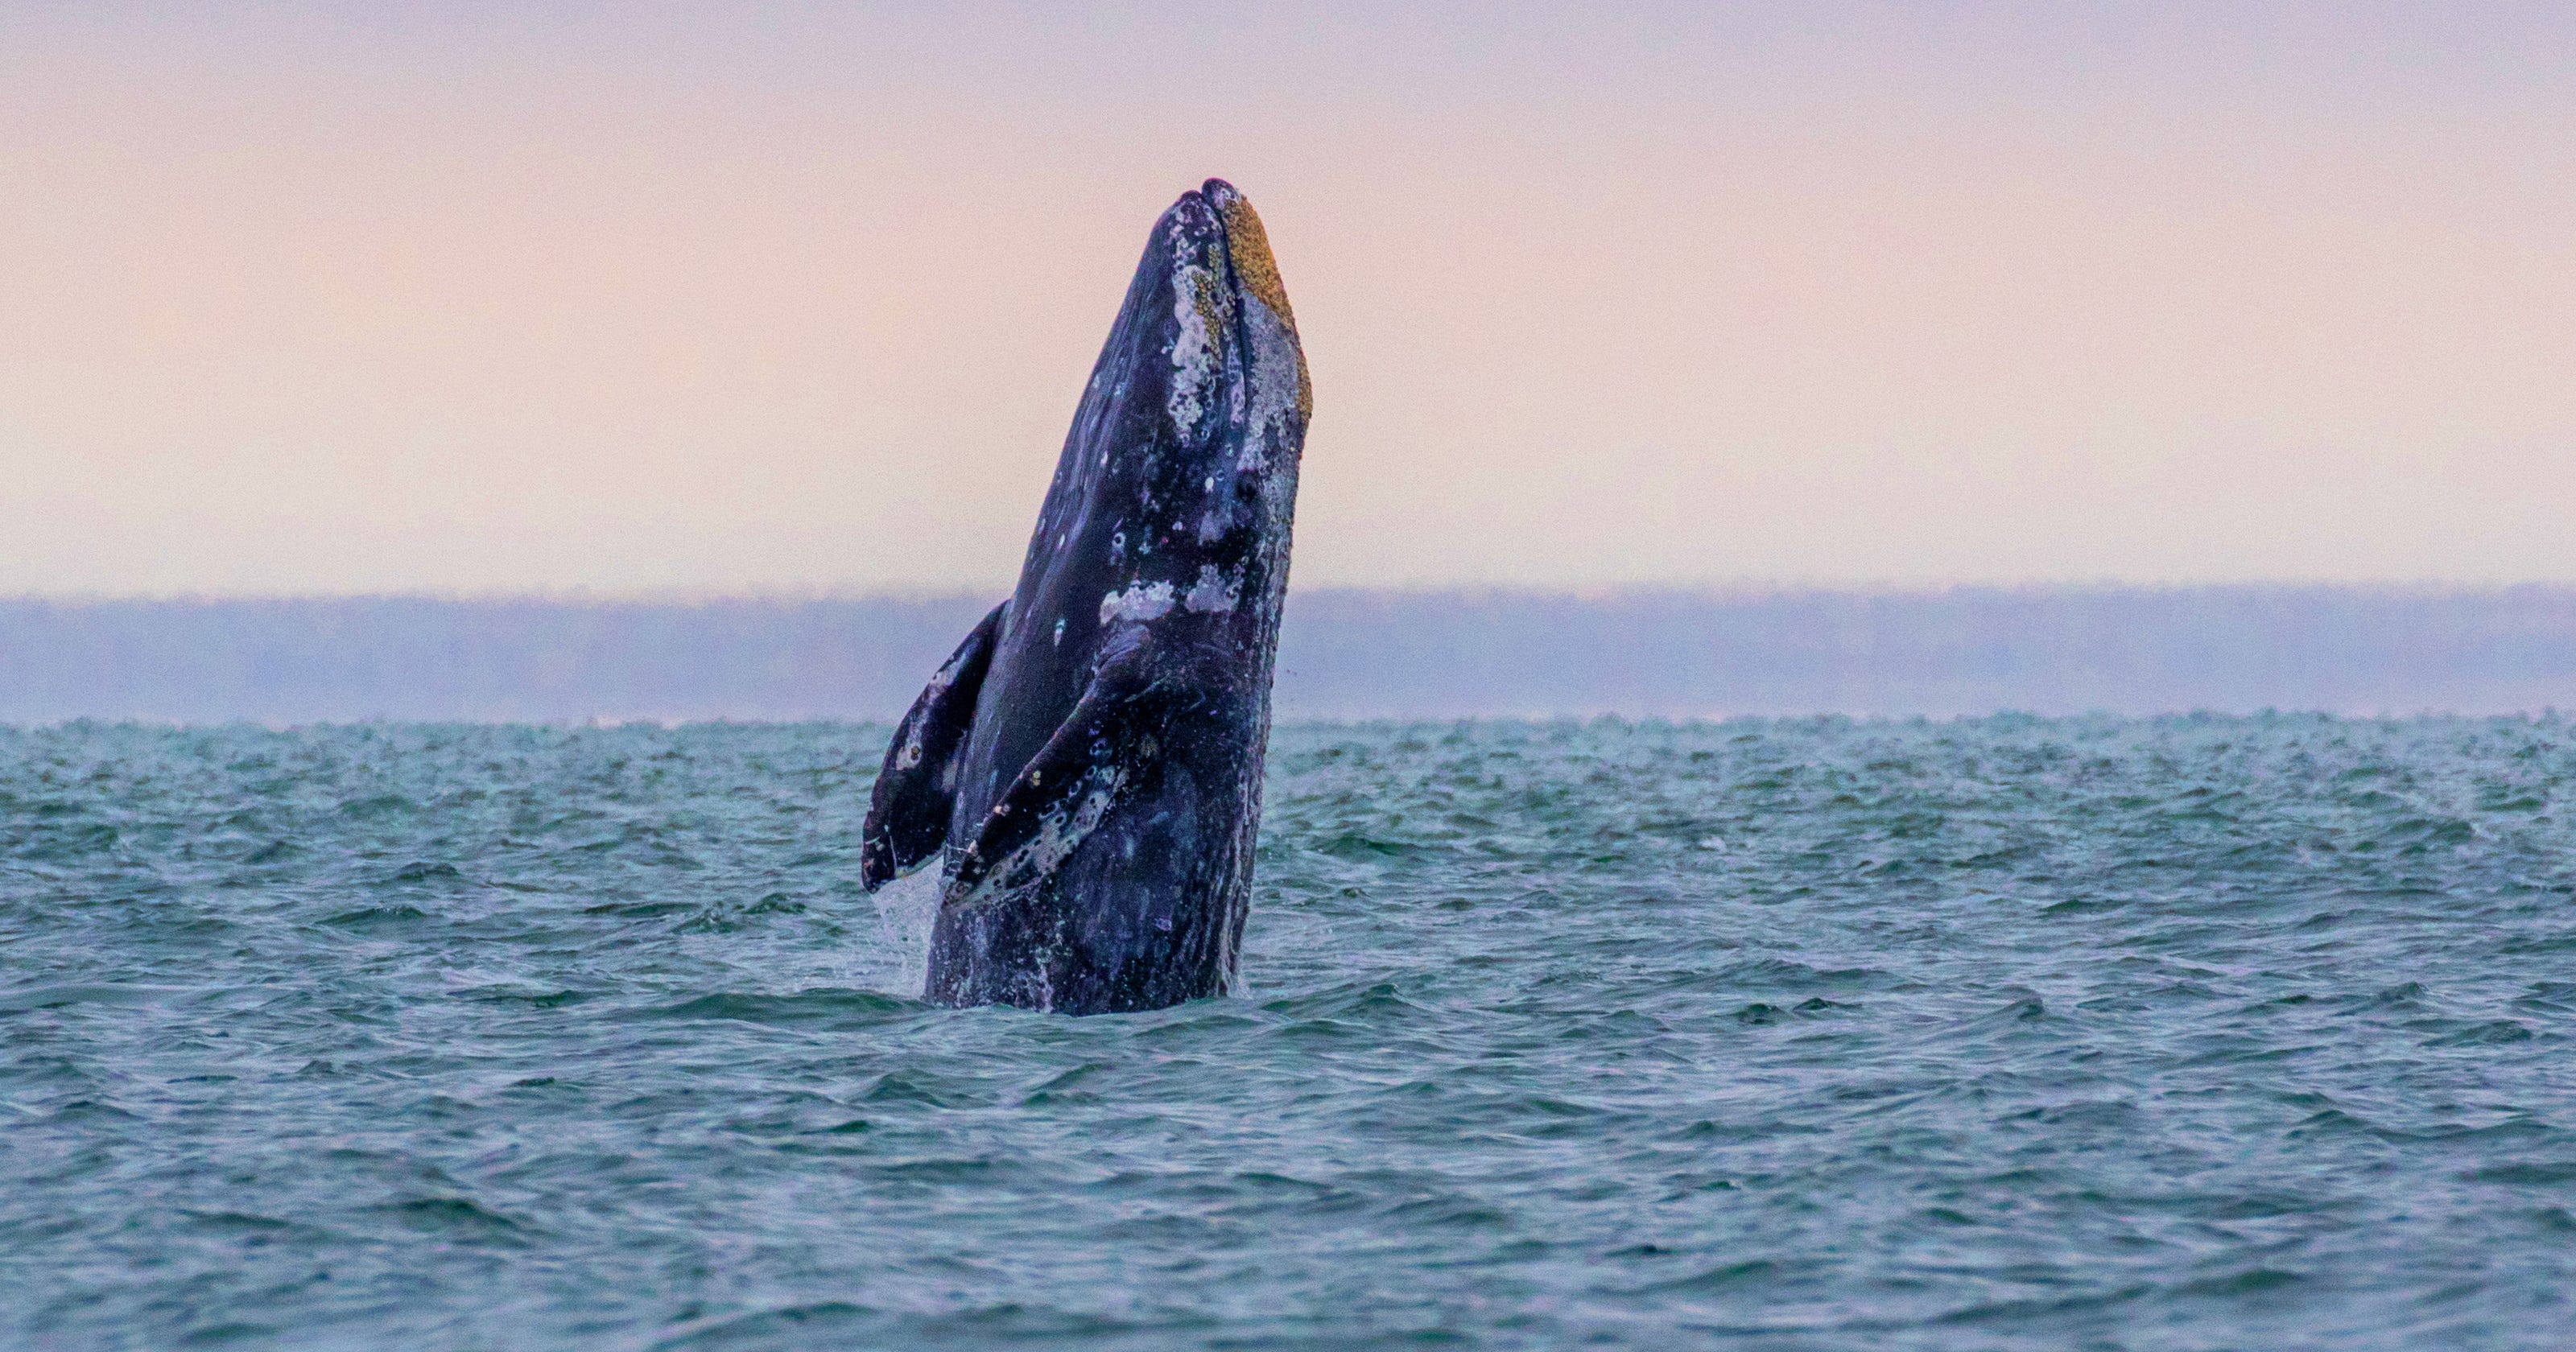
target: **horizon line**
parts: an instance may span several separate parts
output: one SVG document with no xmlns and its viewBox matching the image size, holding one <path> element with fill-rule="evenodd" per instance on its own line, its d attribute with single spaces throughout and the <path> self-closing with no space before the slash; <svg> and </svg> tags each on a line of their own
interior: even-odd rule
<svg viewBox="0 0 2576 1352">
<path fill-rule="evenodd" d="M 2487 597 L 2534 592 L 2576 593 L 2576 579 L 2538 579 L 2509 581 L 2426 578 L 2345 579 L 2289 578 L 2200 580 L 1852 581 L 1753 579 L 1606 582 L 1577 584 L 1479 582 L 1291 585 L 1290 596 L 1353 595 L 1388 598 L 1487 597 L 1592 602 L 1644 597 L 1738 600 L 1826 596 L 1926 599 L 1962 594 L 2030 597 L 2275 592 L 2330 592 L 2432 598 Z M 580 607 L 851 603 L 942 604 L 1008 596 L 1008 589 L 897 585 L 877 588 L 568 587 L 482 590 L 396 589 L 352 591 L 276 591 L 0 592 L 0 606 L 243 605 L 405 601 L 471 605 L 541 604 Z"/>
</svg>

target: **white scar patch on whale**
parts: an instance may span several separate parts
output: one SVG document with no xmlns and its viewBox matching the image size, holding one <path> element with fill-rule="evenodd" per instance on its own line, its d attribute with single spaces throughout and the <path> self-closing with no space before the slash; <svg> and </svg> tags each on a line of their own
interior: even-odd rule
<svg viewBox="0 0 2576 1352">
<path fill-rule="evenodd" d="M 1192 613 L 1231 613 L 1238 604 L 1241 585 L 1240 577 L 1222 577 L 1213 565 L 1203 564 L 1191 590 L 1182 597 L 1182 606 Z"/>
<path fill-rule="evenodd" d="M 1207 268 L 1195 262 L 1184 262 L 1175 268 L 1172 278 L 1174 296 L 1173 313 L 1179 329 L 1171 348 L 1172 375 L 1166 410 L 1175 429 L 1185 437 L 1194 433 L 1207 410 L 1203 394 L 1217 376 L 1217 354 L 1203 305 L 1205 294 L 1212 289 L 1214 278 Z"/>
<path fill-rule="evenodd" d="M 1099 612 L 1099 621 L 1105 625 L 1115 619 L 1150 621 L 1168 614 L 1175 605 L 1175 587 L 1169 582 L 1136 583 L 1124 590 L 1111 591 L 1103 596 Z"/>
</svg>

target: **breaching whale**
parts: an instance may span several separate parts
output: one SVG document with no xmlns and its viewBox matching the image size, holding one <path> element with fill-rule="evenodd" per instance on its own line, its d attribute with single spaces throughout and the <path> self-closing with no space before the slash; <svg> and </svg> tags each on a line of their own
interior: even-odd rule
<svg viewBox="0 0 2576 1352">
<path fill-rule="evenodd" d="M 935 855 L 943 874 L 924 994 L 949 1005 L 1001 1004 L 1074 1013 L 1153 1009 L 1233 989 L 1252 879 L 1275 654 L 1310 385 L 1294 321 L 1259 218 L 1232 186 L 1216 179 L 1181 197 L 1157 222 L 1076 412 L 1014 591 L 962 641 L 895 730 L 862 833 L 862 886 L 870 891 Z"/>
</svg>

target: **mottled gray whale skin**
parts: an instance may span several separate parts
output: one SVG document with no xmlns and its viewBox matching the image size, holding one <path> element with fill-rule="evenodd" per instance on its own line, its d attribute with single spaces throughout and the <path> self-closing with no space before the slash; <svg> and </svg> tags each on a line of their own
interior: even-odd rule
<svg viewBox="0 0 2576 1352">
<path fill-rule="evenodd" d="M 890 745 L 865 826 L 861 883 L 870 890 L 936 855 L 944 875 L 925 988 L 929 1000 L 954 1005 L 1000 1004 L 1073 1013 L 1149 1010 L 1233 989 L 1253 872 L 1274 663 L 1310 386 L 1292 315 L 1258 217 L 1231 185 L 1213 179 L 1174 204 L 1156 225 L 1075 416 L 1014 592 L 971 633 L 916 700 Z"/>
</svg>

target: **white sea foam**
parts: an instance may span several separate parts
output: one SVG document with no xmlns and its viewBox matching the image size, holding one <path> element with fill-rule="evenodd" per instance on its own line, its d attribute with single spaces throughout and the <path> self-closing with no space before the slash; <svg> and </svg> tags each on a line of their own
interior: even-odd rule
<svg viewBox="0 0 2576 1352">
<path fill-rule="evenodd" d="M 886 961 L 876 964 L 876 985 L 888 993 L 918 1000 L 925 993 L 928 951 L 945 882 L 945 869 L 933 864 L 894 879 L 874 893 Z"/>
</svg>

